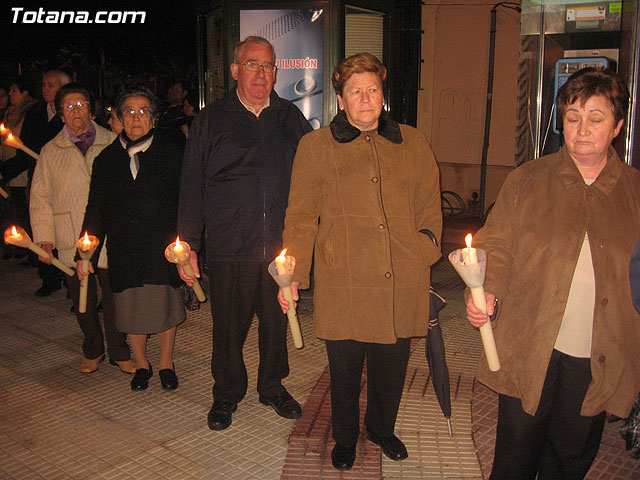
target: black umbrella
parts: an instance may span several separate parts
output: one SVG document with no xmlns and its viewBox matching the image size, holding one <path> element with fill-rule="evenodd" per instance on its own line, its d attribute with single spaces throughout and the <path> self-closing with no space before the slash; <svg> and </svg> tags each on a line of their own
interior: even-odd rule
<svg viewBox="0 0 640 480">
<path fill-rule="evenodd" d="M 451 418 L 450 381 L 448 368 L 446 362 L 444 345 L 441 327 L 438 320 L 438 312 L 446 305 L 446 300 L 439 295 L 432 289 L 430 289 L 430 305 L 429 326 L 425 350 L 426 356 L 436 396 L 447 422 L 450 439 L 453 437 L 450 416 Z"/>
</svg>

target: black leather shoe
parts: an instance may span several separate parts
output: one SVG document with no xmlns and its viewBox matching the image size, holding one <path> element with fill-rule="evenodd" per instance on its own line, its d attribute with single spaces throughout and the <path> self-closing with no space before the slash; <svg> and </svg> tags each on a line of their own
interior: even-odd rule
<svg viewBox="0 0 640 480">
<path fill-rule="evenodd" d="M 334 468 L 341 470 L 347 470 L 351 469 L 354 463 L 356 456 L 356 445 L 349 447 L 345 447 L 340 445 L 336 443 L 333 449 L 331 454 L 332 464 Z"/>
<path fill-rule="evenodd" d="M 61 289 L 61 287 L 58 283 L 58 285 L 43 285 L 35 292 L 35 296 L 40 297 L 45 297 L 51 295 L 52 293 Z"/>
<path fill-rule="evenodd" d="M 379 436 L 367 428 L 366 431 L 366 438 L 381 447 L 383 453 L 389 458 L 396 461 L 406 459 L 408 455 L 406 448 L 402 441 L 397 436 L 393 435 L 383 438 Z"/>
<path fill-rule="evenodd" d="M 285 418 L 294 419 L 300 418 L 302 412 L 300 404 L 285 390 L 283 393 L 271 398 L 260 396 L 259 399 L 260 403 L 270 406 L 275 410 L 277 414 Z"/>
<path fill-rule="evenodd" d="M 164 390 L 173 390 L 177 389 L 179 384 L 178 379 L 175 373 L 175 366 L 173 366 L 173 369 L 163 369 L 159 371 L 159 378 L 160 376 L 161 385 Z"/>
<path fill-rule="evenodd" d="M 237 404 L 230 402 L 214 401 L 214 402 L 208 414 L 208 427 L 212 430 L 223 430 L 229 427 L 232 422 L 232 413 L 237 410 Z"/>
<path fill-rule="evenodd" d="M 148 383 L 153 374 L 152 366 L 149 364 L 149 369 L 141 368 L 137 369 L 133 378 L 131 382 L 131 389 L 134 391 L 140 391 L 148 389 Z"/>
</svg>

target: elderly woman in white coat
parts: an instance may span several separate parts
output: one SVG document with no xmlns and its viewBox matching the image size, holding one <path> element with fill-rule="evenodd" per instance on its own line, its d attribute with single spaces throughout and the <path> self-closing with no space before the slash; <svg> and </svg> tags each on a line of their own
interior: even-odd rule
<svg viewBox="0 0 640 480">
<path fill-rule="evenodd" d="M 56 94 L 55 102 L 57 114 L 63 119 L 65 126 L 41 151 L 35 170 L 32 182 L 30 201 L 31 224 L 35 242 L 51 255 L 56 249 L 59 260 L 69 267 L 75 267 L 76 242 L 82 233 L 81 229 L 88 198 L 90 181 L 94 158 L 116 138 L 115 134 L 101 127 L 92 121 L 95 101 L 92 92 L 74 83 L 61 87 Z M 106 270 L 107 266 L 106 249 L 102 249 L 100 256 L 98 275 L 101 284 L 105 329 L 103 333 L 97 310 L 97 294 L 95 275 L 90 276 L 86 313 L 78 313 L 80 282 L 76 276 L 66 278 L 75 308 L 76 316 L 84 337 L 82 348 L 84 356 L 80 366 L 81 373 L 91 373 L 97 370 L 100 363 L 105 357 L 104 336 L 111 364 L 116 365 L 125 373 L 135 373 L 135 366 L 130 357 L 130 351 L 125 336 L 115 328 L 113 300 Z M 39 257 L 40 261 L 50 263 L 51 257 Z"/>
</svg>

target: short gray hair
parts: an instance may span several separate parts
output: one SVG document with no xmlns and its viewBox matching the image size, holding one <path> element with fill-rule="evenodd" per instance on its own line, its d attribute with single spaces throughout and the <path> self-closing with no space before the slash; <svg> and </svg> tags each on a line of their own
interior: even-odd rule
<svg viewBox="0 0 640 480">
<path fill-rule="evenodd" d="M 240 63 L 242 54 L 244 53 L 244 48 L 249 44 L 256 44 L 265 47 L 271 51 L 272 59 L 275 63 L 276 57 L 275 50 L 272 44 L 266 39 L 262 37 L 256 36 L 248 36 L 242 41 L 237 43 L 234 49 L 233 58 L 234 56 L 234 63 Z"/>
<path fill-rule="evenodd" d="M 55 70 L 51 70 L 44 72 L 43 77 L 51 75 L 53 75 L 57 76 L 59 84 L 60 87 L 72 82 L 70 81 L 72 81 L 70 76 L 66 73 L 61 70 L 57 69 L 53 69 Z"/>
<path fill-rule="evenodd" d="M 145 97 L 149 102 L 149 111 L 153 120 L 156 120 L 159 110 L 157 98 L 152 91 L 145 87 L 141 86 L 129 86 L 117 98 L 115 104 L 117 116 L 122 120 L 123 114 L 122 108 L 128 99 L 134 97 Z"/>
</svg>

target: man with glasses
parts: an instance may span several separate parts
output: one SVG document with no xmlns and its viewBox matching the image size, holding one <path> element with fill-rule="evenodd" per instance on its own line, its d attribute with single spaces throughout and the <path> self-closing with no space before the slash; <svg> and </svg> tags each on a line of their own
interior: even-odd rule
<svg viewBox="0 0 640 480">
<path fill-rule="evenodd" d="M 56 111 L 64 124 L 64 128 L 42 148 L 33 176 L 30 199 L 30 211 L 34 242 L 39 243 L 49 256 L 40 258 L 41 263 L 49 265 L 55 248 L 60 261 L 70 267 L 75 267 L 76 242 L 82 233 L 81 229 L 88 198 L 91 173 L 95 157 L 115 139 L 116 135 L 92 122 L 95 102 L 91 92 L 77 84 L 70 83 L 60 88 L 55 95 Z M 78 307 L 80 282 L 77 276 L 67 277 L 67 282 L 75 308 L 76 317 L 84 336 L 82 348 L 84 356 L 79 369 L 83 373 L 93 373 L 105 356 L 104 337 L 111 362 L 126 373 L 135 373 L 135 366 L 130 359 L 130 350 L 125 336 L 115 328 L 113 297 L 107 275 L 106 249 L 102 249 L 98 263 L 98 276 L 101 284 L 105 327 L 103 332 L 97 309 L 97 290 L 95 276 L 89 278 L 86 311 L 80 314 Z"/>
<path fill-rule="evenodd" d="M 206 252 L 213 322 L 213 353 L 211 362 L 214 401 L 208 416 L 208 426 L 213 430 L 224 430 L 231 424 L 232 416 L 247 390 L 247 374 L 242 351 L 254 314 L 258 316 L 259 352 L 260 360 L 257 385 L 260 403 L 273 407 L 277 414 L 286 418 L 299 418 L 302 409 L 281 383 L 289 372 L 286 338 L 287 321 L 276 300 L 278 287 L 267 272 L 267 266 L 280 252 L 292 165 L 299 139 L 312 128 L 297 107 L 277 95 L 272 89 L 276 80 L 275 51 L 265 38 L 251 36 L 236 45 L 231 73 L 238 85 L 224 97 L 203 110 L 193 121 L 185 152 L 181 182 L 178 227 L 179 236 L 192 246 L 191 264 L 199 276 L 197 257 L 204 250 L 201 241 L 202 231 L 206 228 Z M 194 283 L 179 266 L 180 277 L 189 284 Z"/>
</svg>

